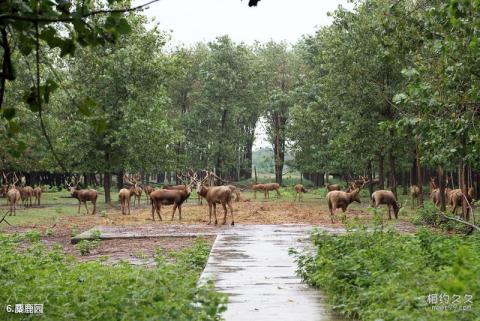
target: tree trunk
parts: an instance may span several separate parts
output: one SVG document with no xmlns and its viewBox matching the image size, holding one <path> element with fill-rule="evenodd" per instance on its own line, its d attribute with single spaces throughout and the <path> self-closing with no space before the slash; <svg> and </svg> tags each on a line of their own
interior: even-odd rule
<svg viewBox="0 0 480 321">
<path fill-rule="evenodd" d="M 418 199 L 420 207 L 421 206 L 423 206 L 424 199 L 423 198 L 423 179 L 421 166 L 420 161 L 420 155 L 418 145 L 416 148 L 415 158 L 416 162 L 417 180 L 417 185 L 419 188 L 419 199 Z"/>
<path fill-rule="evenodd" d="M 368 184 L 369 193 L 370 197 L 373 193 L 373 189 L 374 187 L 372 183 L 371 183 L 373 179 L 372 168 L 372 161 L 370 160 L 369 159 L 367 167 L 368 175 L 368 179 L 370 182 L 370 184 Z"/>
<path fill-rule="evenodd" d="M 397 194 L 397 188 L 396 190 L 397 185 L 395 177 L 395 173 L 396 167 L 395 162 L 395 158 L 392 151 L 390 151 L 388 156 L 389 160 L 389 187 L 397 199 L 398 199 Z"/>
<path fill-rule="evenodd" d="M 444 212 L 446 210 L 446 206 L 445 187 L 445 182 L 444 171 L 442 167 L 440 165 L 438 168 L 439 194 L 440 192 L 439 198 L 440 196 L 440 210 Z"/>
<path fill-rule="evenodd" d="M 117 173 L 117 189 L 119 190 L 123 188 L 124 184 L 123 178 L 124 176 L 124 171 L 123 169 Z"/>
<path fill-rule="evenodd" d="M 385 180 L 384 171 L 384 157 L 383 155 L 379 155 L 379 189 L 384 189 L 384 178 Z"/>
<path fill-rule="evenodd" d="M 111 173 L 109 172 L 105 172 L 104 175 L 104 183 L 103 181 L 105 198 L 105 203 L 110 204 L 111 204 Z"/>
</svg>

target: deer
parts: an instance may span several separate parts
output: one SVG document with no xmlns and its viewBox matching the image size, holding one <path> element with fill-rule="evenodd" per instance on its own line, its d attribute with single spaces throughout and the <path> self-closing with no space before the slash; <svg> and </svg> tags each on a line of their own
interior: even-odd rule
<svg viewBox="0 0 480 321">
<path fill-rule="evenodd" d="M 465 196 L 461 189 L 455 189 L 450 192 L 448 200 L 449 205 L 452 207 L 452 214 L 457 214 L 457 208 L 462 207 L 463 203 L 463 199 L 466 198 L 467 202 L 471 204 L 473 199 L 468 194 Z"/>
<path fill-rule="evenodd" d="M 298 196 L 298 198 L 299 202 L 302 198 L 303 200 L 303 193 L 307 193 L 307 191 L 302 184 L 296 184 L 294 187 L 295 193 L 296 191 L 295 200 L 293 201 L 296 201 Z"/>
<path fill-rule="evenodd" d="M 392 191 L 386 190 L 378 190 L 371 194 L 372 206 L 373 208 L 377 208 L 378 206 L 383 204 L 387 205 L 388 209 L 389 220 L 391 220 L 391 209 L 393 208 L 395 219 L 398 219 L 398 215 L 399 211 L 400 208 L 394 195 Z"/>
<path fill-rule="evenodd" d="M 87 213 L 87 215 L 89 215 L 89 211 L 87 206 L 87 202 L 89 201 L 93 204 L 93 208 L 92 215 L 94 215 L 96 210 L 96 203 L 98 195 L 96 190 L 94 189 L 79 189 L 78 186 L 72 186 L 72 184 L 67 183 L 68 188 L 69 186 L 71 196 L 72 198 L 76 198 L 79 202 L 78 209 L 78 214 L 80 213 L 80 209 L 82 202 L 83 204 L 84 202 Z"/>
<path fill-rule="evenodd" d="M 143 191 L 141 187 L 138 184 L 137 178 L 134 176 L 128 177 L 128 175 L 124 175 L 124 181 L 125 181 L 127 185 L 129 185 L 130 198 L 132 197 L 134 198 L 133 205 L 135 208 L 135 204 L 140 205 L 141 196 Z"/>
<path fill-rule="evenodd" d="M 268 183 L 264 184 L 264 192 L 266 200 L 268 198 L 269 200 L 269 191 L 271 191 L 275 190 L 277 194 L 277 197 L 279 197 L 281 196 L 279 191 L 280 185 L 277 183 Z"/>
<path fill-rule="evenodd" d="M 360 189 L 356 189 L 350 192 L 347 192 L 336 190 L 328 192 L 326 196 L 332 224 L 334 223 L 334 216 L 337 208 L 341 208 L 344 213 L 348 207 L 348 205 L 355 201 L 356 202 L 361 203 L 359 196 Z"/>
<path fill-rule="evenodd" d="M 18 182 L 18 178 L 14 172 L 14 179 L 10 187 L 7 192 L 7 199 L 10 206 L 9 212 L 10 211 L 9 215 L 12 216 L 12 215 L 16 216 L 16 207 L 17 203 L 21 201 L 21 196 L 20 192 L 16 187 L 16 183 Z M 7 178 L 4 173 L 4 177 L 6 183 L 7 182 Z"/>
<path fill-rule="evenodd" d="M 33 188 L 30 186 L 26 186 L 22 187 L 19 187 L 19 189 L 23 203 L 24 206 L 28 208 L 28 207 L 32 207 Z"/>
<path fill-rule="evenodd" d="M 253 184 L 252 183 L 251 188 L 254 193 L 254 197 L 256 200 L 256 192 L 259 191 L 264 191 L 265 194 L 265 184 Z"/>
<path fill-rule="evenodd" d="M 420 190 L 420 188 L 416 185 L 411 185 L 410 188 L 410 194 L 412 198 L 412 209 L 416 208 L 415 207 L 415 200 L 416 202 L 416 206 L 419 206 Z"/>
<path fill-rule="evenodd" d="M 232 219 L 231 225 L 234 226 L 234 217 L 232 203 L 232 190 L 227 186 L 219 186 L 207 187 L 198 182 L 197 185 L 197 193 L 206 199 L 209 207 L 209 222 L 206 224 L 209 225 L 212 223 L 212 207 L 215 220 L 213 224 L 217 225 L 216 206 L 217 204 L 221 204 L 224 210 L 224 219 L 222 225 L 225 225 L 227 220 L 227 205 L 231 213 Z"/>
<path fill-rule="evenodd" d="M 183 219 L 182 218 L 181 213 L 181 207 L 184 202 L 188 199 L 191 193 L 191 186 L 185 186 L 184 190 L 175 190 L 159 189 L 151 192 L 150 196 L 152 208 L 152 218 L 155 222 L 155 211 L 162 222 L 161 211 L 161 205 L 173 205 L 173 209 L 172 216 L 171 220 L 173 221 L 177 207 L 179 211 L 179 220 Z"/>
<path fill-rule="evenodd" d="M 130 189 L 125 188 L 121 188 L 118 194 L 119 200 L 121 205 L 122 215 L 125 215 L 127 210 L 128 210 L 128 214 L 130 215 L 130 206 L 131 196 Z"/>
<path fill-rule="evenodd" d="M 150 195 L 155 189 L 156 188 L 150 185 L 145 185 L 147 186 L 144 186 L 143 190 L 145 191 L 145 195 L 147 199 L 148 202 L 149 200 L 151 204 L 151 202 Z"/>
<path fill-rule="evenodd" d="M 33 189 L 33 195 L 35 198 L 35 204 L 38 206 L 40 206 L 41 200 L 41 198 L 43 191 L 41 186 L 38 186 Z"/>
<path fill-rule="evenodd" d="M 330 192 L 331 191 L 340 191 L 341 189 L 339 185 L 337 184 L 332 184 L 329 183 L 325 184 L 326 189 Z"/>
</svg>

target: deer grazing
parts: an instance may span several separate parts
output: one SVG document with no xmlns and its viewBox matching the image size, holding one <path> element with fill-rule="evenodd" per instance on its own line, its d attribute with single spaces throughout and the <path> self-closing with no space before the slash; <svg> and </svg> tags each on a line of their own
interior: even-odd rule
<svg viewBox="0 0 480 321">
<path fill-rule="evenodd" d="M 88 200 L 89 201 L 93 204 L 93 208 L 92 215 L 94 215 L 96 211 L 96 203 L 98 195 L 96 190 L 94 189 L 79 189 L 78 186 L 72 186 L 72 184 L 67 183 L 68 188 L 69 186 L 71 197 L 76 198 L 79 202 L 78 209 L 78 213 L 80 213 L 80 208 L 82 203 L 84 203 L 88 216 L 89 212 L 87 205 Z"/>
<path fill-rule="evenodd" d="M 337 208 L 342 208 L 342 211 L 345 212 L 349 204 L 355 201 L 356 202 L 361 203 L 359 196 L 360 189 L 356 189 L 350 192 L 347 192 L 335 190 L 327 193 L 326 197 L 331 218 L 331 222 L 334 223 L 334 216 Z"/>
<path fill-rule="evenodd" d="M 179 211 L 179 220 L 181 220 L 181 207 L 184 202 L 188 199 L 191 193 L 191 187 L 185 185 L 185 188 L 181 190 L 173 190 L 161 189 L 151 192 L 150 196 L 152 208 L 152 218 L 155 222 L 155 211 L 162 222 L 161 211 L 161 205 L 173 205 L 173 209 L 172 216 L 171 220 L 173 221 L 177 207 Z"/>
<path fill-rule="evenodd" d="M 326 183 L 328 184 L 325 184 L 326 189 L 330 192 L 331 191 L 340 191 L 341 189 L 340 185 L 336 184 L 332 184 Z"/>
<path fill-rule="evenodd" d="M 256 200 L 256 195 L 257 191 L 264 191 L 265 194 L 265 184 L 253 184 L 252 183 L 251 188 L 254 193 L 254 197 Z"/>
<path fill-rule="evenodd" d="M 264 190 L 265 198 L 269 199 L 269 192 L 272 191 L 276 191 L 277 195 L 277 197 L 279 197 L 281 196 L 279 191 L 280 187 L 281 186 L 277 183 L 268 183 L 264 184 Z"/>
<path fill-rule="evenodd" d="M 8 215 L 16 215 L 16 207 L 17 203 L 21 201 L 21 196 L 20 192 L 16 187 L 16 183 L 18 182 L 18 178 L 14 172 L 14 179 L 10 187 L 7 192 L 7 199 L 10 206 L 10 210 L 9 208 L 10 214 Z M 6 183 L 7 182 L 7 178 L 4 173 L 4 177 Z"/>
<path fill-rule="evenodd" d="M 372 207 L 375 208 L 382 204 L 387 205 L 388 209 L 389 220 L 390 218 L 391 220 L 391 210 L 393 207 L 394 214 L 396 219 L 398 219 L 398 215 L 399 211 L 400 208 L 394 195 L 392 191 L 386 190 L 378 190 L 378 191 L 373 192 L 371 197 L 372 201 Z"/>
<path fill-rule="evenodd" d="M 410 194 L 412 198 L 412 209 L 416 208 L 415 207 L 415 202 L 417 207 L 418 205 L 419 207 L 420 189 L 417 185 L 413 185 L 411 186 L 410 187 Z"/>
<path fill-rule="evenodd" d="M 39 206 L 41 205 L 41 198 L 43 191 L 41 186 L 38 186 L 33 189 L 33 195 L 35 198 L 35 203 L 38 207 Z"/>
<path fill-rule="evenodd" d="M 215 225 L 218 223 L 216 213 L 216 205 L 221 204 L 224 210 L 224 219 L 222 224 L 225 225 L 226 224 L 227 210 L 227 205 L 231 213 L 232 219 L 231 225 L 234 226 L 234 217 L 232 203 L 232 190 L 227 186 L 219 186 L 207 187 L 202 185 L 202 182 L 197 182 L 197 193 L 206 199 L 209 207 L 209 220 L 208 224 L 211 224 L 212 220 L 212 207 L 215 220 Z"/>
<path fill-rule="evenodd" d="M 125 188 L 121 188 L 118 194 L 118 195 L 121 206 L 122 214 L 125 215 L 128 210 L 128 214 L 130 214 L 130 206 L 131 196 L 130 189 Z"/>
<path fill-rule="evenodd" d="M 299 201 L 302 199 L 303 199 L 303 193 L 307 193 L 307 191 L 302 184 L 298 184 L 294 186 L 294 189 L 296 193 L 294 202 L 295 201 L 297 200 L 297 196 Z"/>
</svg>

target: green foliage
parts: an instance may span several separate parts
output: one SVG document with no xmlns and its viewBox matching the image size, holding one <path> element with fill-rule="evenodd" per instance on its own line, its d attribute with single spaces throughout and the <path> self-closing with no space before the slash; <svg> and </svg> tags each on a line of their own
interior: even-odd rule
<svg viewBox="0 0 480 321">
<path fill-rule="evenodd" d="M 91 252 L 93 250 L 99 246 L 100 242 L 99 240 L 82 240 L 76 244 L 75 247 L 80 253 L 83 256 L 89 255 Z"/>
<path fill-rule="evenodd" d="M 186 320 L 220 320 L 219 313 L 225 310 L 226 297 L 215 292 L 210 284 L 203 286 L 197 286 L 199 261 L 186 260 L 187 255 L 178 255 L 176 264 L 168 263 L 162 256 L 157 256 L 157 266 L 153 268 L 139 267 L 124 263 L 113 266 L 107 265 L 99 261 L 79 262 L 61 252 L 59 246 L 50 251 L 38 242 L 31 243 L 26 249 L 19 250 L 19 242 L 25 240 L 23 236 L 8 236 L 0 235 L 0 281 L 2 288 L 0 299 L 4 304 L 27 303 L 42 303 L 44 307 L 43 320 L 54 320 L 70 319 L 79 320 Z M 199 243 L 190 251 L 197 256 L 197 252 L 205 253 L 205 246 Z M 18 315 L 2 312 L 2 320 L 18 320 Z"/>
<path fill-rule="evenodd" d="M 400 234 L 394 231 L 385 232 L 378 230 L 371 232 L 363 229 L 343 235 L 334 235 L 318 232 L 311 235 L 317 251 L 316 255 L 304 254 L 297 256 L 299 274 L 310 284 L 322 288 L 335 309 L 350 317 L 366 321 L 374 320 L 397 321 L 404 320 L 461 321 L 473 320 L 479 317 L 480 273 L 480 259 L 477 254 L 480 249 L 479 235 L 468 237 L 436 235 L 424 230 L 413 236 Z M 470 311 L 435 311 L 426 299 L 429 294 L 448 294 L 451 299 L 453 295 L 474 295 Z"/>
</svg>

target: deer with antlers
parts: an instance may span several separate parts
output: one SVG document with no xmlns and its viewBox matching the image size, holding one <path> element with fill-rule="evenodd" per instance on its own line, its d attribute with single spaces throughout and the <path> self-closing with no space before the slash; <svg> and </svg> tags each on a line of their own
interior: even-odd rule
<svg viewBox="0 0 480 321">
<path fill-rule="evenodd" d="M 92 215 L 94 215 L 96 211 L 96 203 L 98 195 L 96 190 L 94 189 L 79 189 L 77 185 L 73 186 L 74 182 L 73 181 L 70 183 L 66 182 L 66 185 L 69 187 L 71 196 L 72 198 L 76 198 L 79 202 L 78 209 L 78 213 L 80 213 L 80 208 L 82 203 L 84 203 L 88 216 L 89 212 L 87 205 L 88 200 L 89 201 L 93 204 L 93 208 Z"/>
<path fill-rule="evenodd" d="M 171 220 L 173 221 L 176 210 L 178 207 L 179 215 L 179 220 L 182 220 L 181 211 L 182 205 L 189 197 L 191 193 L 191 187 L 186 185 L 185 184 L 185 188 L 181 190 L 174 189 L 170 190 L 165 189 L 161 189 L 151 192 L 150 196 L 152 208 L 152 218 L 155 222 L 155 214 L 156 212 L 161 222 L 162 221 L 161 212 L 161 205 L 173 205 L 173 209 L 172 216 Z"/>
<path fill-rule="evenodd" d="M 10 187 L 7 192 L 7 199 L 10 206 L 10 210 L 9 208 L 10 214 L 8 215 L 16 215 L 16 207 L 17 203 L 21 201 L 21 196 L 20 191 L 16 188 L 16 184 L 19 180 L 14 172 L 14 179 Z M 3 174 L 4 176 L 5 182 L 9 182 L 5 174 Z"/>
</svg>

